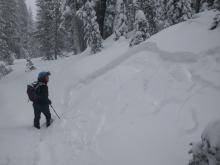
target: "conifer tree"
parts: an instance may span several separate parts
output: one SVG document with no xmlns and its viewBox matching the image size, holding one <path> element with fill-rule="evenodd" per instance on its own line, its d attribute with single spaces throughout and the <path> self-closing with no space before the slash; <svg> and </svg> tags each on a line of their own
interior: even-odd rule
<svg viewBox="0 0 220 165">
<path fill-rule="evenodd" d="M 0 61 L 2 61 L 6 63 L 4 64 L 11 65 L 12 65 L 14 61 L 13 53 L 10 49 L 7 43 L 4 39 L 1 38 L 1 35 L 0 37 Z"/>
<path fill-rule="evenodd" d="M 6 64 L 0 61 L 0 79 L 2 79 L 5 75 L 9 74 L 12 70 L 11 67 L 4 65 Z"/>
<path fill-rule="evenodd" d="M 201 0 L 194 0 L 193 6 L 195 10 L 196 13 L 199 13 L 200 11 L 201 4 Z"/>
<path fill-rule="evenodd" d="M 167 10 L 168 10 L 166 6 L 167 6 L 167 4 L 168 0 L 158 0 L 156 1 L 155 2 L 156 12 L 155 19 L 157 26 L 157 28 L 159 31 L 163 29 L 168 26 Z"/>
<path fill-rule="evenodd" d="M 5 31 L 4 32 L 5 23 L 6 23 L 1 14 L 0 19 L 0 61 L 4 61 L 5 63 L 9 64 L 13 63 L 13 59 L 11 62 L 12 57 L 11 55 L 12 53 L 8 46 L 6 38 L 7 38 L 6 34 L 4 33 Z"/>
<path fill-rule="evenodd" d="M 156 23 L 156 10 L 157 10 L 155 1 L 149 0 L 137 0 L 135 6 L 138 10 L 142 10 L 144 13 L 146 17 L 147 23 L 148 21 L 148 26 L 149 26 L 147 31 L 148 31 L 149 34 L 152 35 L 156 33 L 158 31 Z"/>
<path fill-rule="evenodd" d="M 54 56 L 56 60 L 57 58 L 57 56 L 60 55 L 63 45 L 63 36 L 60 30 L 61 18 L 62 15 L 61 10 L 61 0 L 53 0 L 53 26 L 54 24 L 53 29 L 53 42 Z"/>
<path fill-rule="evenodd" d="M 36 68 L 34 65 L 34 64 L 31 59 L 30 55 L 28 51 L 24 49 L 24 51 L 26 62 L 26 67 L 25 72 L 29 72 L 35 70 Z"/>
<path fill-rule="evenodd" d="M 156 20 L 159 25 L 160 28 L 158 29 L 162 29 L 178 23 L 188 19 L 192 17 L 193 11 L 192 7 L 191 6 L 191 0 L 184 0 L 186 1 L 178 0 L 160 0 L 156 1 L 156 10 L 157 8 L 156 16 Z"/>
<path fill-rule="evenodd" d="M 193 5 L 194 8 L 196 13 L 197 13 L 201 11 L 208 10 L 206 9 L 211 9 L 215 8 L 215 2 L 219 2 L 219 0 L 194 0 L 194 4 L 193 2 L 194 6 Z"/>
<path fill-rule="evenodd" d="M 65 47 L 66 51 L 74 51 L 74 54 L 78 54 L 84 50 L 85 50 L 86 44 L 84 39 L 83 28 L 82 29 L 83 24 L 82 20 L 77 16 L 77 10 L 83 6 L 83 5 L 82 1 L 72 0 L 66 0 L 66 2 L 64 2 L 64 5 L 62 15 L 61 29 L 64 34 L 65 42 Z"/>
<path fill-rule="evenodd" d="M 129 46 L 131 47 L 135 45 L 137 45 L 144 41 L 148 38 L 150 37 L 150 35 L 148 31 L 149 27 L 149 26 L 143 11 L 142 10 L 138 10 L 136 13 L 135 21 L 134 26 L 135 26 L 134 35 L 131 40 Z"/>
<path fill-rule="evenodd" d="M 49 60 L 57 59 L 57 55 L 59 55 L 62 45 L 62 36 L 59 30 L 59 28 L 61 20 L 61 1 L 59 0 L 37 0 L 38 11 L 37 16 L 37 37 L 40 43 L 41 47 L 41 52 L 43 53 L 44 59 Z"/>
<path fill-rule="evenodd" d="M 94 0 L 95 6 L 95 8 L 94 8 L 96 12 L 97 19 L 96 20 L 99 25 L 99 28 L 101 36 L 103 36 L 104 32 L 104 28 L 105 16 L 107 6 L 106 1 L 107 0 Z"/>
<path fill-rule="evenodd" d="M 41 47 L 41 51 L 44 57 L 44 59 L 48 60 L 52 60 L 53 58 L 53 35 L 51 29 L 53 29 L 53 13 L 52 4 L 52 0 L 37 0 L 38 11 L 37 16 L 37 37 L 40 43 Z"/>
<path fill-rule="evenodd" d="M 1 0 L 0 3 L 0 60 L 5 61 L 5 63 L 10 65 L 13 64 L 15 51 L 16 40 L 17 36 L 16 31 L 16 2 L 13 0 L 9 0 L 5 1 Z"/>
<path fill-rule="evenodd" d="M 106 10 L 104 24 L 104 38 L 105 38 L 109 37 L 112 33 L 113 35 L 114 18 L 115 20 L 116 10 L 116 0 L 107 0 L 106 3 Z"/>
<path fill-rule="evenodd" d="M 29 33 L 33 33 L 34 31 L 35 30 L 33 17 L 32 10 L 30 7 L 28 10 L 28 14 L 27 27 L 27 32 Z"/>
<path fill-rule="evenodd" d="M 26 59 L 26 67 L 25 72 L 29 72 L 35 70 L 36 68 L 33 63 L 31 59 Z"/>
<path fill-rule="evenodd" d="M 214 8 L 218 10 L 219 12 L 220 10 L 220 0 L 215 0 L 214 3 Z"/>
<path fill-rule="evenodd" d="M 212 26 L 211 24 L 210 30 L 213 30 L 217 28 L 218 26 L 219 28 L 220 22 L 220 0 L 215 0 L 214 2 L 214 6 L 213 4 L 214 8 L 218 10 L 218 12 L 213 19 Z"/>
<path fill-rule="evenodd" d="M 29 15 L 28 10 L 26 4 L 24 0 L 16 0 L 16 23 L 17 35 L 19 39 L 19 42 L 17 42 L 15 51 L 16 55 L 16 58 L 20 59 L 21 58 L 25 58 L 25 56 L 22 51 L 23 47 L 24 48 L 28 38 L 27 36 L 28 30 L 28 17 Z"/>
<path fill-rule="evenodd" d="M 134 31 L 134 26 L 136 11 L 135 5 L 135 1 L 133 0 L 125 0 L 124 3 L 125 3 L 126 13 L 127 20 L 128 32 L 132 31 L 133 29 Z"/>
<path fill-rule="evenodd" d="M 201 11 L 203 11 L 207 9 L 213 9 L 214 5 L 214 1 L 216 0 L 201 0 Z"/>
<path fill-rule="evenodd" d="M 37 37 L 36 36 L 36 30 L 37 30 L 34 22 L 31 8 L 28 9 L 27 28 L 27 32 L 25 34 L 21 49 L 22 55 L 23 57 L 21 58 L 26 58 L 24 51 L 25 50 L 27 51 L 30 56 L 30 58 L 42 57 L 42 55 L 40 49 L 40 44 Z"/>
<path fill-rule="evenodd" d="M 115 17 L 114 28 L 114 40 L 117 41 L 121 36 L 125 36 L 123 37 L 127 38 L 128 28 L 127 10 L 126 8 L 125 1 L 126 0 L 118 0 L 117 4 L 116 19 Z"/>
<path fill-rule="evenodd" d="M 193 9 L 192 11 L 191 5 L 191 1 L 189 0 L 181 1 L 183 0 L 168 0 L 166 6 L 165 5 L 166 9 L 167 12 L 165 13 L 167 21 L 168 24 L 164 26 L 168 26 L 173 25 L 188 19 L 192 17 Z"/>
<path fill-rule="evenodd" d="M 188 165 L 219 165 L 219 147 L 220 143 L 219 142 L 220 137 L 219 130 L 220 126 L 220 122 L 219 120 L 215 120 L 217 121 L 210 122 L 206 127 L 203 132 L 201 136 L 201 140 L 197 142 L 190 143 L 191 147 L 190 151 L 189 152 L 192 156 L 191 160 L 189 161 Z"/>
<path fill-rule="evenodd" d="M 79 17 L 83 20 L 84 27 L 84 31 L 85 39 L 87 43 L 87 44 L 91 49 L 91 53 L 94 54 L 101 51 L 102 47 L 103 47 L 102 42 L 102 38 L 99 30 L 99 26 L 96 20 L 96 13 L 94 9 L 94 5 L 93 1 L 89 0 L 87 0 L 85 4 L 78 12 Z"/>
<path fill-rule="evenodd" d="M 28 51 L 28 52 L 31 58 L 32 57 L 39 57 L 39 43 L 35 37 L 34 38 L 34 33 L 36 29 L 35 29 L 32 13 L 31 8 L 29 8 L 28 11 L 27 28 L 26 38 L 24 43 L 24 47 L 23 48 Z"/>
</svg>

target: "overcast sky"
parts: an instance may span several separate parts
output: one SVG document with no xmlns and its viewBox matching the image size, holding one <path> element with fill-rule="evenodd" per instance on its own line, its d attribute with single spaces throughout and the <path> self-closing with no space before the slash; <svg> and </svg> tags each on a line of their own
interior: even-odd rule
<svg viewBox="0 0 220 165">
<path fill-rule="evenodd" d="M 35 0 L 26 0 L 26 2 L 29 9 L 29 5 L 31 7 L 33 14 L 34 19 L 36 15 L 36 9 Z"/>
</svg>

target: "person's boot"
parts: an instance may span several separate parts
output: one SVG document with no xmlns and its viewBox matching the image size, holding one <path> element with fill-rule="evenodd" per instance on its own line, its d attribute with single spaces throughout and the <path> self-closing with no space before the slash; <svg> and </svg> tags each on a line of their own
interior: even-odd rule
<svg viewBox="0 0 220 165">
<path fill-rule="evenodd" d="M 47 120 L 46 125 L 46 127 L 49 127 L 51 124 L 51 119 L 49 120 Z"/>
<path fill-rule="evenodd" d="M 40 129 L 40 118 L 37 118 L 35 115 L 34 122 L 33 123 L 35 128 Z"/>
<path fill-rule="evenodd" d="M 46 123 L 46 127 L 48 127 L 52 124 L 49 122 L 48 122 Z"/>
<path fill-rule="evenodd" d="M 34 126 L 35 128 L 40 129 L 40 125 L 38 125 L 34 124 Z"/>
<path fill-rule="evenodd" d="M 53 121 L 52 117 L 51 119 L 46 122 L 46 126 L 49 127 Z"/>
</svg>

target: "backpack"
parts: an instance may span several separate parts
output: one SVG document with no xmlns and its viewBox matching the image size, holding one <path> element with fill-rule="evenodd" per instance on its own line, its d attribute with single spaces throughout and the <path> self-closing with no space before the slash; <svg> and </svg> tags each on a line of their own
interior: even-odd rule
<svg viewBox="0 0 220 165">
<path fill-rule="evenodd" d="M 27 94 L 30 101 L 35 102 L 37 101 L 39 96 L 38 95 L 37 89 L 41 86 L 46 84 L 39 82 L 34 82 L 28 85 L 27 86 Z"/>
</svg>

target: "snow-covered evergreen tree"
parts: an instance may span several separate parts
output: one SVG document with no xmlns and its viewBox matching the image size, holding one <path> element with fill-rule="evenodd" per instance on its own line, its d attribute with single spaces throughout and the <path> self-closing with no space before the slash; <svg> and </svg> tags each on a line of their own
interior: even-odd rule
<svg viewBox="0 0 220 165">
<path fill-rule="evenodd" d="M 206 155 L 204 151 L 203 150 L 203 144 L 200 142 L 196 143 L 190 143 L 190 144 L 192 147 L 189 152 L 189 154 L 192 154 L 192 158 L 189 162 L 188 165 L 209 165 L 208 162 L 207 156 Z"/>
<path fill-rule="evenodd" d="M 212 24 L 210 28 L 210 30 L 213 30 L 217 28 L 218 26 L 219 28 L 220 22 L 220 13 L 217 13 L 213 20 Z"/>
<path fill-rule="evenodd" d="M 196 13 L 201 12 L 199 11 L 209 10 L 215 8 L 216 8 L 215 3 L 219 3 L 220 1 L 218 0 L 194 0 L 193 6 L 194 6 Z"/>
<path fill-rule="evenodd" d="M 58 55 L 61 48 L 62 42 L 62 36 L 59 30 L 61 18 L 61 1 L 59 0 L 37 0 L 38 11 L 37 16 L 37 37 L 40 43 L 41 47 L 41 51 L 44 57 L 44 59 L 49 60 L 57 59 L 57 55 Z"/>
<path fill-rule="evenodd" d="M 189 162 L 189 165 L 219 165 L 220 163 L 220 159 L 219 161 L 220 155 L 220 132 L 220 121 L 218 120 L 217 120 L 208 124 L 208 125 L 203 132 L 201 137 L 201 141 L 196 143 L 192 143 L 190 144 L 192 147 L 189 153 L 192 154 L 192 158 Z"/>
<path fill-rule="evenodd" d="M 0 61 L 0 79 L 2 79 L 5 75 L 9 74 L 12 70 L 10 67 L 6 66 L 4 62 Z"/>
<path fill-rule="evenodd" d="M 8 64 L 13 64 L 12 53 L 7 43 L 7 37 L 5 33 L 5 30 L 4 29 L 6 25 L 5 26 L 6 22 L 5 20 L 2 16 L 2 13 L 0 13 L 0 61 L 3 61 Z"/>
<path fill-rule="evenodd" d="M 102 38 L 99 30 L 99 26 L 96 20 L 96 13 L 94 9 L 94 5 L 93 1 L 89 0 L 87 0 L 85 4 L 78 12 L 79 17 L 83 20 L 84 28 L 84 33 L 86 42 L 87 40 L 87 44 L 91 49 L 91 53 L 94 54 L 101 51 L 102 47 L 103 47 L 102 42 Z"/>
<path fill-rule="evenodd" d="M 215 0 L 213 4 L 213 8 L 218 10 L 218 12 L 214 18 L 213 17 L 213 21 L 211 25 L 210 30 L 213 30 L 217 28 L 218 26 L 219 28 L 220 22 L 220 0 Z"/>
<path fill-rule="evenodd" d="M 32 59 L 27 59 L 26 62 L 26 67 L 25 72 L 29 72 L 35 70 L 36 69 L 32 61 L 30 60 Z"/>
<path fill-rule="evenodd" d="M 135 6 L 138 10 L 142 10 L 144 13 L 146 17 L 146 19 L 149 25 L 148 30 L 147 30 L 150 35 L 152 35 L 156 33 L 158 31 L 156 23 L 156 5 L 155 1 L 149 0 L 136 0 L 136 2 Z"/>
<path fill-rule="evenodd" d="M 134 35 L 131 40 L 129 46 L 131 47 L 135 45 L 137 45 L 144 41 L 149 37 L 150 37 L 150 35 L 148 31 L 149 27 L 149 26 L 144 13 L 142 10 L 138 10 L 136 13 L 135 21 L 134 26 L 135 26 Z"/>
<path fill-rule="evenodd" d="M 61 26 L 60 27 L 62 30 L 64 34 L 65 41 L 64 45 L 64 49 L 67 51 L 74 51 L 74 54 L 78 54 L 84 50 L 85 50 L 86 44 L 84 39 L 83 28 L 82 29 L 83 24 L 82 20 L 77 16 L 77 10 L 83 6 L 83 5 L 82 1 L 72 0 L 66 0 L 63 5 L 62 20 Z"/>
<path fill-rule="evenodd" d="M 1 35 L 0 37 L 0 61 L 4 61 L 6 63 L 4 64 L 11 65 L 12 65 L 14 61 L 13 53 L 10 49 L 7 43 L 4 39 L 1 38 Z"/>
<path fill-rule="evenodd" d="M 200 11 L 202 11 L 212 9 L 214 8 L 214 1 L 216 0 L 201 0 L 200 5 Z"/>
<path fill-rule="evenodd" d="M 53 43 L 54 55 L 55 59 L 57 59 L 57 56 L 60 55 L 63 45 L 63 36 L 59 28 L 60 28 L 61 20 L 62 13 L 61 12 L 61 0 L 53 0 L 53 26 L 54 24 L 53 29 L 53 41 L 54 45 Z"/>
<path fill-rule="evenodd" d="M 156 8 L 157 6 L 157 21 L 159 22 L 159 26 L 163 26 L 161 28 L 169 27 L 170 26 L 191 18 L 192 14 L 193 14 L 193 10 L 191 6 L 191 0 L 183 0 L 185 1 L 179 0 L 158 0 L 157 3 Z"/>
<path fill-rule="evenodd" d="M 155 9 L 156 13 L 156 16 L 155 17 L 158 31 L 159 30 L 161 30 L 165 28 L 166 27 L 165 25 L 169 26 L 168 25 L 168 20 L 166 12 L 167 14 L 167 1 L 169 0 L 157 0 L 155 1 L 156 11 Z"/>
<path fill-rule="evenodd" d="M 117 3 L 117 8 L 115 20 L 114 25 L 114 40 L 117 41 L 121 36 L 125 36 L 123 37 L 127 38 L 128 28 L 127 10 L 126 8 L 125 1 L 126 0 L 118 0 Z"/>
<path fill-rule="evenodd" d="M 104 38 L 106 38 L 110 36 L 112 33 L 113 35 L 114 18 L 115 20 L 116 10 L 116 2 L 118 1 L 114 0 L 107 0 L 106 3 L 106 10 L 105 14 L 104 27 Z"/>
<path fill-rule="evenodd" d="M 183 0 L 169 0 L 167 3 L 167 12 L 168 26 L 171 25 L 173 25 L 188 19 L 192 17 L 193 9 L 192 11 L 191 5 L 191 1 L 189 0 L 181 1 Z"/>
<path fill-rule="evenodd" d="M 31 59 L 29 52 L 27 50 L 23 49 L 23 51 L 25 55 L 26 63 L 26 67 L 25 72 L 29 72 L 35 70 L 36 68 L 34 65 L 34 64 Z"/>
<path fill-rule="evenodd" d="M 219 12 L 220 10 L 220 0 L 215 0 L 214 3 L 214 8 L 218 10 Z"/>
<path fill-rule="evenodd" d="M 16 37 L 16 2 L 13 0 L 6 0 L 8 1 L 1 0 L 0 3 L 0 59 L 8 64 L 13 64 L 15 49 L 17 35 Z"/>
<path fill-rule="evenodd" d="M 128 32 L 132 31 L 134 30 L 134 26 L 136 11 L 134 0 L 125 0 L 124 3 L 125 3 L 125 7 L 127 11 L 126 14 L 127 18 Z"/>
<path fill-rule="evenodd" d="M 37 19 L 37 37 L 39 41 L 41 46 L 41 50 L 43 57 L 47 60 L 52 60 L 53 58 L 53 35 L 51 29 L 53 29 L 53 15 L 52 0 L 37 0 L 36 2 L 37 8 L 38 6 Z"/>
<path fill-rule="evenodd" d="M 31 58 L 32 57 L 39 57 L 39 43 L 35 37 L 34 38 L 34 33 L 36 29 L 35 29 L 32 13 L 31 8 L 29 8 L 28 11 L 27 28 L 26 38 L 24 43 L 24 47 L 23 48 L 27 50 Z"/>
<path fill-rule="evenodd" d="M 33 17 L 32 10 L 29 6 L 28 13 L 27 27 L 28 34 L 29 33 L 33 33 L 35 29 Z"/>
<path fill-rule="evenodd" d="M 16 52 L 16 58 L 23 58 L 26 56 L 22 53 L 22 49 L 24 48 L 28 38 L 27 39 L 28 27 L 28 19 L 29 15 L 28 10 L 26 5 L 25 0 L 16 0 L 16 5 L 17 3 L 16 10 L 16 23 L 17 35 L 19 39 L 19 42 L 17 42 L 16 47 L 15 54 Z"/>
</svg>

